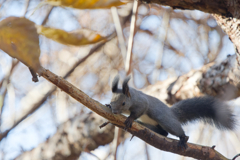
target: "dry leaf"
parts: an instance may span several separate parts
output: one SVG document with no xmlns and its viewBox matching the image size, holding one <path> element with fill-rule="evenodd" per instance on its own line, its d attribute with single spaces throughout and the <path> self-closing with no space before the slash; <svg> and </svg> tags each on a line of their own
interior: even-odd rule
<svg viewBox="0 0 240 160">
<path fill-rule="evenodd" d="M 43 2 L 52 5 L 57 6 L 70 7 L 80 9 L 96 9 L 107 8 L 111 8 L 113 6 L 119 6 L 125 4 L 127 4 L 126 3 L 119 0 L 47 0 Z"/>
<path fill-rule="evenodd" d="M 67 32 L 63 30 L 46 27 L 41 26 L 37 26 L 37 30 L 39 34 L 46 36 L 46 37 L 63 44 L 68 45 L 73 45 L 78 46 L 82 45 L 91 44 L 98 42 L 105 39 L 105 38 L 100 35 L 95 33 L 95 32 L 85 29 L 82 29 L 77 31 L 71 32 Z"/>
<path fill-rule="evenodd" d="M 23 63 L 29 67 L 37 71 L 40 65 L 39 60 L 40 53 L 39 40 L 39 36 L 35 27 L 35 23 L 25 18 L 13 17 L 8 17 L 0 22 L 0 49 L 2 50 L 11 56 L 11 57 L 16 58 Z"/>
</svg>

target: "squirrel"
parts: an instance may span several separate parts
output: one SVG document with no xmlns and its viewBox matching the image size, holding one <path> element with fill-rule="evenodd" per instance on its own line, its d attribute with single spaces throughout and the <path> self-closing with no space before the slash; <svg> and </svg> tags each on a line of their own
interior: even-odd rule
<svg viewBox="0 0 240 160">
<path fill-rule="evenodd" d="M 186 136 L 182 126 L 188 122 L 197 120 L 201 120 L 215 126 L 220 129 L 233 130 L 236 124 L 236 120 L 235 117 L 227 104 L 213 97 L 209 96 L 188 99 L 175 103 L 172 107 L 168 107 L 168 106 L 158 99 L 128 86 L 128 82 L 131 77 L 129 76 L 125 78 L 122 85 L 122 89 L 118 89 L 119 76 L 117 75 L 114 79 L 112 83 L 112 89 L 113 95 L 110 104 L 106 104 L 111 109 L 113 114 L 118 114 L 123 113 L 130 112 L 130 116 L 128 116 L 125 122 L 125 130 L 131 128 L 133 121 L 139 118 L 142 122 L 139 123 L 163 136 L 167 136 L 169 133 L 176 136 L 180 138 L 178 146 L 185 149 L 187 148 L 187 144 L 188 136 Z"/>
</svg>

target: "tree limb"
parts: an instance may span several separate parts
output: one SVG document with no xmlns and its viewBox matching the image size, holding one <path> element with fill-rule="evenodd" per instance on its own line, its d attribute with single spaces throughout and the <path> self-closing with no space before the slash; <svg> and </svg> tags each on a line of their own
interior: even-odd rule
<svg viewBox="0 0 240 160">
<path fill-rule="evenodd" d="M 151 3 L 155 3 L 157 4 L 169 6 L 173 8 L 173 9 L 177 9 L 198 10 L 209 13 L 214 13 L 222 15 L 226 15 L 230 14 L 228 10 L 228 6 L 226 5 L 228 0 L 223 1 L 221 0 L 210 1 L 206 0 L 191 0 L 193 1 L 185 0 L 141 0 L 142 2 Z"/>
<path fill-rule="evenodd" d="M 25 113 L 16 121 L 12 127 L 0 134 L 0 141 L 5 137 L 7 136 L 9 132 L 13 129 L 24 120 L 31 114 L 35 112 L 37 109 L 41 107 L 41 106 L 47 99 L 57 88 L 58 87 L 53 87 L 55 88 L 52 88 L 46 93 L 44 97 L 39 100 Z M 100 48 L 106 43 L 104 42 L 100 42 L 102 43 L 99 43 L 91 49 L 87 55 L 75 63 L 70 69 L 64 76 L 63 78 L 67 78 L 68 77 L 73 73 L 74 69 L 86 60 Z"/>
<path fill-rule="evenodd" d="M 128 131 L 129 132 L 143 140 L 149 144 L 159 149 L 170 152 L 199 159 L 204 159 L 208 160 L 213 159 L 228 159 L 210 147 L 202 146 L 194 144 L 188 143 L 188 147 L 185 151 L 178 147 L 177 146 L 178 140 L 167 138 L 160 135 L 156 134 L 152 131 L 135 122 L 134 122 L 132 126 Z M 87 95 L 83 92 L 62 78 L 43 68 L 41 68 L 40 74 L 46 79 L 57 86 L 62 90 L 81 103 L 87 107 L 101 116 L 109 120 L 113 124 L 121 128 L 125 127 L 124 123 L 126 119 L 126 117 L 122 115 L 115 115 L 111 113 L 111 110 L 97 101 L 94 100 Z"/>
</svg>

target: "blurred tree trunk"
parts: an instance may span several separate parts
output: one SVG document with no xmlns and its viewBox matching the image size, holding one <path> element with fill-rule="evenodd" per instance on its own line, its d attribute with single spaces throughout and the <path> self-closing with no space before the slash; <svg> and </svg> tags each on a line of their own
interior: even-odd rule
<svg viewBox="0 0 240 160">
<path fill-rule="evenodd" d="M 57 132 L 53 136 L 48 138 L 44 143 L 42 143 L 37 147 L 30 151 L 26 151 L 16 158 L 16 160 L 32 160 L 30 159 L 39 160 L 43 159 L 68 160 L 72 160 L 78 158 L 82 151 L 88 152 L 95 149 L 101 145 L 105 145 L 110 143 L 113 139 L 114 135 L 114 125 L 108 125 L 100 130 L 99 126 L 105 122 L 104 118 L 94 113 L 88 113 L 90 114 L 81 115 L 74 117 L 76 118 L 71 119 L 59 126 Z"/>
<path fill-rule="evenodd" d="M 226 57 L 228 58 L 219 64 L 211 63 L 204 66 L 198 70 L 193 70 L 186 74 L 179 77 L 167 79 L 167 80 L 148 86 L 142 91 L 157 98 L 167 104 L 171 105 L 181 100 L 189 98 L 197 97 L 205 95 L 211 95 L 223 100 L 231 100 L 239 96 L 240 91 L 239 88 L 239 81 L 238 76 L 239 72 L 236 72 L 236 68 L 237 64 L 236 55 Z"/>
</svg>

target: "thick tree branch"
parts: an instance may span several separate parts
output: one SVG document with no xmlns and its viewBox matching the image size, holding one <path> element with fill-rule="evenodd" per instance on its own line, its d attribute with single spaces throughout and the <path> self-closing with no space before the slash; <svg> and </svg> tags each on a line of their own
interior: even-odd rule
<svg viewBox="0 0 240 160">
<path fill-rule="evenodd" d="M 198 10 L 209 13 L 214 13 L 224 15 L 228 15 L 230 14 L 228 10 L 227 1 L 228 0 L 222 1 L 224 0 L 216 0 L 212 1 L 206 0 L 185 0 L 140 0 L 143 2 L 151 3 L 155 3 L 172 7 L 174 9 L 181 9 L 194 10 Z"/>
<path fill-rule="evenodd" d="M 222 15 L 213 14 L 213 16 L 216 20 L 218 24 L 229 37 L 230 41 L 231 40 L 235 46 L 237 57 L 238 63 L 239 68 L 240 66 L 240 21 L 239 19 L 240 15 L 235 15 L 238 16 L 238 20 L 237 18 L 221 16 Z M 239 10 L 239 8 L 238 8 L 235 10 Z"/>
<path fill-rule="evenodd" d="M 134 121 L 132 128 L 127 131 L 143 140 L 153 146 L 159 149 L 186 156 L 192 157 L 198 159 L 227 159 L 219 153 L 212 148 L 211 147 L 201 146 L 189 143 L 188 142 L 188 147 L 185 151 L 178 147 L 177 146 L 178 140 L 170 139 L 154 133 L 154 132 L 146 128 L 135 122 Z M 125 127 L 124 123 L 126 119 L 126 117 L 122 115 L 115 115 L 111 113 L 110 109 L 100 103 L 99 102 L 92 99 L 87 95 L 83 92 L 62 78 L 43 68 L 42 68 L 40 73 L 43 77 L 57 86 L 62 90 L 81 103 L 87 107 L 101 116 L 107 119 L 113 124 L 121 128 Z"/>
<path fill-rule="evenodd" d="M 238 91 L 237 82 L 235 85 L 234 83 L 230 84 L 230 83 L 239 79 L 233 78 L 237 76 L 229 76 L 231 75 L 238 74 L 234 72 L 234 68 L 236 61 L 235 54 L 234 56 L 230 56 L 220 64 L 214 64 L 214 63 L 206 65 L 199 70 L 194 70 L 185 75 L 178 78 L 174 78 L 161 82 L 159 82 L 144 89 L 144 92 L 152 95 L 160 99 L 166 103 L 171 104 L 175 103 L 177 101 L 184 99 L 202 95 L 207 94 L 215 96 L 221 96 L 225 97 L 230 93 L 226 93 L 228 86 L 232 86 L 234 89 L 232 90 Z M 52 136 L 54 137 L 49 138 L 47 142 L 43 145 L 45 149 L 48 145 L 53 144 L 52 140 L 56 136 Z M 34 150 L 27 152 L 26 155 L 28 155 L 33 152 L 35 152 L 35 148 Z M 71 144 L 64 144 L 67 146 L 72 145 Z M 42 147 L 42 144 L 36 148 Z M 227 98 L 231 99 L 234 97 L 229 97 Z M 59 151 L 55 150 L 59 155 Z M 58 133 L 63 131 L 59 130 Z M 44 150 L 42 153 L 44 156 Z M 234 95 L 237 96 L 238 94 Z M 48 142 L 51 141 L 52 143 Z M 71 72 L 73 71 L 68 71 Z"/>
</svg>

